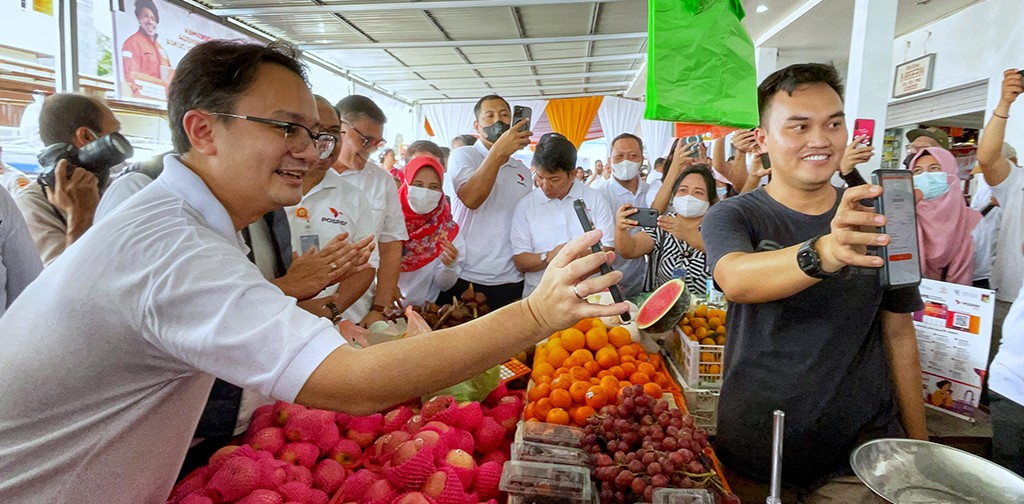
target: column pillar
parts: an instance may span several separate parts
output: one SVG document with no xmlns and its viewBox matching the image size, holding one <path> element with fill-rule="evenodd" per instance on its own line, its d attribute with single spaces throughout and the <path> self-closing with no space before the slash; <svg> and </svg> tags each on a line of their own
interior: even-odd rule
<svg viewBox="0 0 1024 504">
<path fill-rule="evenodd" d="M 773 47 L 757 47 L 755 51 L 755 62 L 757 83 L 759 84 L 767 77 L 777 70 L 777 65 L 778 49 Z"/>
<path fill-rule="evenodd" d="M 866 180 L 870 180 L 870 173 L 880 167 L 882 142 L 884 135 L 888 101 L 891 95 L 890 82 L 892 75 L 892 55 L 898 0 L 855 0 L 845 95 L 845 111 L 847 123 L 851 136 L 854 122 L 857 118 L 875 120 L 873 139 L 875 154 L 869 162 L 859 165 L 858 169 Z"/>
<path fill-rule="evenodd" d="M 59 26 L 59 50 L 55 60 L 55 88 L 58 93 L 79 91 L 79 62 L 78 39 L 78 6 L 76 0 L 56 0 Z"/>
</svg>

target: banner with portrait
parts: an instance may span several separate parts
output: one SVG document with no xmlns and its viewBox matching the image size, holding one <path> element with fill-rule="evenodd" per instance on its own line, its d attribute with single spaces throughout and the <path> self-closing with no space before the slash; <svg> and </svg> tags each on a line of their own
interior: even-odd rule
<svg viewBox="0 0 1024 504">
<path fill-rule="evenodd" d="M 118 100 L 135 101 L 153 105 L 165 105 L 167 101 L 167 89 L 178 63 L 191 48 L 200 43 L 215 39 L 249 39 L 240 33 L 207 18 L 162 0 L 125 0 L 125 12 L 113 11 L 114 57 L 117 80 L 115 95 Z"/>
</svg>

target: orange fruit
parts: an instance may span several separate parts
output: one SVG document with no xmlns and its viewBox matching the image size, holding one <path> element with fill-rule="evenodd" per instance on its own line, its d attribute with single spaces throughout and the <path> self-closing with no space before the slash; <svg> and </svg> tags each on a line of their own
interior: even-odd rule
<svg viewBox="0 0 1024 504">
<path fill-rule="evenodd" d="M 656 369 L 654 365 L 647 362 L 637 365 L 637 371 L 646 374 L 649 378 L 654 376 Z"/>
<path fill-rule="evenodd" d="M 569 368 L 567 368 L 563 366 L 555 370 L 553 377 L 556 378 L 559 376 L 563 375 L 567 375 L 568 373 Z"/>
<path fill-rule="evenodd" d="M 595 361 L 591 360 L 591 361 L 586 362 L 583 366 L 592 376 L 598 374 L 602 369 L 600 364 Z"/>
<path fill-rule="evenodd" d="M 562 342 L 562 348 L 571 353 L 582 348 L 586 345 L 586 338 L 582 332 L 574 328 L 570 328 L 563 331 L 561 336 Z"/>
<path fill-rule="evenodd" d="M 609 376 L 613 376 L 612 372 L 608 370 L 603 370 L 599 372 L 598 372 L 596 376 L 603 379 L 604 378 Z"/>
<path fill-rule="evenodd" d="M 574 383 L 570 386 L 569 391 L 571 398 L 574 403 L 583 404 L 585 403 L 585 393 L 591 387 L 591 382 L 589 381 L 579 381 Z"/>
<path fill-rule="evenodd" d="M 721 373 L 721 369 L 720 365 L 716 364 L 711 364 L 713 365 L 708 366 L 708 374 L 711 374 L 716 375 Z"/>
<path fill-rule="evenodd" d="M 595 358 L 602 368 L 607 369 L 619 364 L 619 354 L 613 349 L 607 348 L 603 348 L 598 351 Z"/>
<path fill-rule="evenodd" d="M 649 361 L 654 365 L 656 369 L 661 369 L 663 365 L 663 358 L 659 353 L 649 354 Z"/>
<path fill-rule="evenodd" d="M 552 408 L 546 416 L 546 422 L 551 424 L 562 425 L 568 425 L 569 421 L 569 416 L 568 412 L 561 408 Z"/>
<path fill-rule="evenodd" d="M 700 357 L 700 361 L 703 362 L 717 362 L 715 355 L 709 352 L 702 352 Z"/>
<path fill-rule="evenodd" d="M 540 420 L 536 418 L 529 418 L 531 419 L 527 419 L 526 422 L 529 422 L 540 423 Z"/>
<path fill-rule="evenodd" d="M 609 343 L 609 336 L 605 329 L 601 327 L 594 327 L 586 333 L 586 345 L 590 350 L 595 351 L 599 350 L 604 347 Z"/>
<path fill-rule="evenodd" d="M 535 366 L 532 372 L 532 377 L 536 380 L 537 377 L 542 376 L 550 376 L 554 373 L 555 367 L 551 364 L 546 362 Z"/>
<path fill-rule="evenodd" d="M 582 365 L 586 363 L 594 360 L 593 354 L 589 350 L 585 349 L 580 349 L 575 351 L 571 354 L 570 358 L 575 360 L 578 364 L 576 365 Z"/>
<path fill-rule="evenodd" d="M 615 398 L 620 387 L 619 386 L 620 381 L 613 376 L 609 376 L 601 379 L 600 385 L 606 392 L 608 400 L 610 401 Z"/>
<path fill-rule="evenodd" d="M 590 330 L 593 326 L 593 319 L 585 318 L 576 323 L 573 327 L 574 328 L 584 333 Z"/>
<path fill-rule="evenodd" d="M 550 387 L 551 392 L 558 390 L 568 390 L 571 385 L 573 381 L 570 375 L 564 374 L 556 377 L 551 384 Z"/>
<path fill-rule="evenodd" d="M 683 325 L 682 328 L 683 333 L 687 336 L 689 336 L 693 334 L 694 333 L 694 329 L 690 326 L 689 326 L 687 322 L 687 325 Z"/>
<path fill-rule="evenodd" d="M 594 318 L 591 320 L 592 326 L 593 327 L 599 327 L 603 328 L 607 330 L 607 326 L 598 318 Z"/>
<path fill-rule="evenodd" d="M 576 366 L 570 369 L 569 376 L 575 381 L 588 381 L 591 375 L 586 369 L 580 366 Z"/>
<path fill-rule="evenodd" d="M 712 345 L 712 346 L 716 344 L 716 342 L 713 338 L 709 337 L 704 337 L 699 343 L 702 345 Z"/>
<path fill-rule="evenodd" d="M 726 340 L 725 335 L 721 334 L 720 334 L 716 337 L 715 343 L 720 346 L 724 346 Z"/>
<path fill-rule="evenodd" d="M 546 397 L 537 401 L 535 408 L 536 417 L 542 421 L 546 421 L 548 413 L 550 412 L 553 406 L 551 400 Z"/>
<path fill-rule="evenodd" d="M 645 374 L 638 371 L 638 372 L 634 373 L 629 377 L 631 382 L 635 384 L 642 384 L 640 385 L 646 384 L 650 382 L 650 378 Z"/>
<path fill-rule="evenodd" d="M 588 419 L 596 413 L 596 411 L 593 407 L 589 406 L 579 406 L 581 407 L 575 408 L 572 414 L 573 420 L 576 425 L 583 426 L 587 424 Z"/>
<path fill-rule="evenodd" d="M 690 321 L 691 328 L 692 327 L 695 329 L 703 328 L 707 328 L 707 320 L 703 318 L 695 318 Z"/>
<path fill-rule="evenodd" d="M 547 347 L 550 352 L 556 348 L 562 348 L 562 342 L 560 336 L 556 336 L 560 333 L 556 333 L 556 335 L 551 337 L 547 343 Z"/>
<path fill-rule="evenodd" d="M 626 345 L 618 349 L 618 357 L 636 357 L 636 352 L 635 348 L 631 345 Z M 549 360 L 550 363 L 550 357 Z"/>
<path fill-rule="evenodd" d="M 641 351 L 641 352 L 637 354 L 636 359 L 639 361 L 643 362 L 647 362 L 649 359 L 648 354 L 644 353 L 646 352 Z"/>
<path fill-rule="evenodd" d="M 696 317 L 707 317 L 708 311 L 708 307 L 705 305 L 700 305 L 695 311 L 694 313 Z"/>
<path fill-rule="evenodd" d="M 665 373 L 657 372 L 651 377 L 651 381 L 659 385 L 664 389 L 669 387 L 670 381 Z"/>
<path fill-rule="evenodd" d="M 592 386 L 587 391 L 585 395 L 586 405 L 597 410 L 604 406 L 608 403 L 608 394 L 605 388 L 600 386 Z"/>
<path fill-rule="evenodd" d="M 630 344 L 632 341 L 631 335 L 627 329 L 621 326 L 617 326 L 607 331 L 608 342 L 617 348 Z"/>
<path fill-rule="evenodd" d="M 647 383 L 643 385 L 644 391 L 649 396 L 660 399 L 662 397 L 663 391 L 662 387 L 658 384 L 651 382 L 653 383 Z"/>
<path fill-rule="evenodd" d="M 620 364 L 620 366 L 624 373 L 624 376 L 628 376 L 637 371 L 637 365 L 631 362 L 624 362 Z"/>
<path fill-rule="evenodd" d="M 546 375 L 542 375 L 544 376 L 540 376 L 535 380 L 535 384 L 538 384 L 545 383 L 549 385 L 553 382 L 552 376 Z"/>
<path fill-rule="evenodd" d="M 618 380 L 624 379 L 626 375 L 623 368 L 619 366 L 612 366 L 609 370 L 615 378 L 620 379 Z"/>
<path fill-rule="evenodd" d="M 555 389 L 551 391 L 550 399 L 553 407 L 560 408 L 569 408 L 572 404 L 572 398 L 568 390 L 562 389 Z"/>
<path fill-rule="evenodd" d="M 708 326 L 712 328 L 716 328 L 722 325 L 722 323 L 720 319 L 716 317 L 710 317 L 707 322 Z"/>
<path fill-rule="evenodd" d="M 596 377 L 592 377 L 591 379 L 590 377 L 589 383 L 592 385 L 596 385 L 600 384 L 600 379 Z"/>
<path fill-rule="evenodd" d="M 536 406 L 534 402 L 530 402 L 524 409 L 524 420 L 528 420 L 536 418 L 536 412 L 535 410 Z"/>
<path fill-rule="evenodd" d="M 551 391 L 551 386 L 547 384 L 542 383 L 534 386 L 528 393 L 527 396 L 530 401 L 537 401 L 543 398 L 548 397 Z"/>
<path fill-rule="evenodd" d="M 557 368 L 562 366 L 567 358 L 569 358 L 570 354 L 565 348 L 557 347 L 550 351 L 548 358 L 548 363 Z"/>
<path fill-rule="evenodd" d="M 708 333 L 706 329 L 702 327 L 699 328 L 698 328 L 694 331 L 694 335 L 698 340 L 702 340 L 706 337 Z"/>
<path fill-rule="evenodd" d="M 635 363 L 636 361 L 637 360 L 633 357 L 628 355 L 626 356 L 620 356 L 620 363 Z"/>
</svg>

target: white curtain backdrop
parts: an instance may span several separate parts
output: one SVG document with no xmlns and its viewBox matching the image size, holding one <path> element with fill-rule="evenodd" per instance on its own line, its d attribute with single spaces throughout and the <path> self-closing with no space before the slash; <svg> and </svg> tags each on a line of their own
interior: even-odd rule
<svg viewBox="0 0 1024 504">
<path fill-rule="evenodd" d="M 654 160 L 660 157 L 666 157 L 673 141 L 674 126 L 673 122 L 654 120 L 642 120 L 640 124 L 643 138 L 647 152 L 647 158 L 650 159 L 652 164 Z"/>
<path fill-rule="evenodd" d="M 422 106 L 423 114 L 429 123 L 439 145 L 443 147 L 449 146 L 454 137 L 461 134 L 474 134 L 473 123 L 474 119 L 473 114 L 474 103 L 450 103 L 448 104 L 430 104 Z"/>
<path fill-rule="evenodd" d="M 627 133 L 633 133 L 642 118 L 645 105 L 641 102 L 617 97 L 605 96 L 598 111 L 598 116 L 608 149 L 611 150 L 611 141 L 620 134 Z"/>
</svg>

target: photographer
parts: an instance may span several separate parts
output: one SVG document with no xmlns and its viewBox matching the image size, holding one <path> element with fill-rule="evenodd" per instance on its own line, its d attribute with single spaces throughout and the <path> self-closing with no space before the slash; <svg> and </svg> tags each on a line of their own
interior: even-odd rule
<svg viewBox="0 0 1024 504">
<path fill-rule="evenodd" d="M 70 165 L 66 160 L 60 160 L 53 169 L 54 187 L 43 187 L 44 176 L 15 195 L 16 202 L 23 214 L 44 265 L 48 265 L 92 226 L 100 195 L 109 177 L 109 167 L 103 167 L 94 172 Z M 76 94 L 58 94 L 45 99 L 40 114 L 40 135 L 47 148 L 56 144 L 68 144 L 78 149 L 120 129 L 120 124 L 110 109 L 102 102 L 94 98 Z"/>
<path fill-rule="evenodd" d="M 771 155 L 773 177 L 769 185 L 713 205 L 700 228 L 713 277 L 729 301 L 723 383 L 720 400 L 716 449 L 736 494 L 744 501 L 764 501 L 769 492 L 772 411 L 786 411 L 783 485 L 783 502 L 832 496 L 842 502 L 861 502 L 872 493 L 852 475 L 848 461 L 851 450 L 863 441 L 883 437 L 929 438 L 925 424 L 920 363 L 912 313 L 924 307 L 917 287 L 883 291 L 877 272 L 884 259 L 866 255 L 866 246 L 889 244 L 889 237 L 873 230 L 886 219 L 861 205 L 859 200 L 880 197 L 882 188 L 870 184 L 843 190 L 829 184 L 846 151 L 847 131 L 838 72 L 831 65 L 807 64 L 790 66 L 770 76 L 757 88 L 761 125 L 755 132 L 758 149 Z"/>
</svg>

